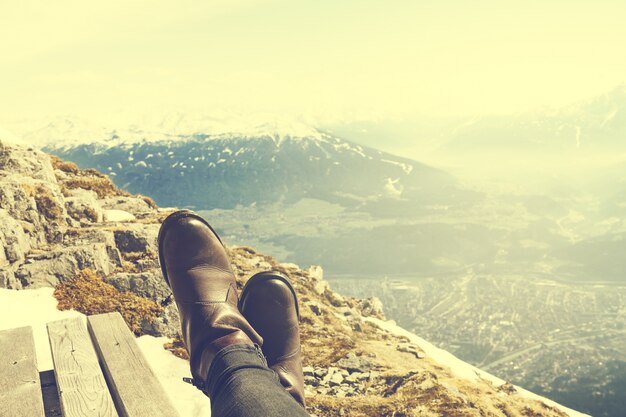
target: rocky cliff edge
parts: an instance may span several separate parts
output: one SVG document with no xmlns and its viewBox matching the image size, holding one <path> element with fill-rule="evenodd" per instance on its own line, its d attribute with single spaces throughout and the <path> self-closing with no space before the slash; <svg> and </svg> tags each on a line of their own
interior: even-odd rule
<svg viewBox="0 0 626 417">
<path fill-rule="evenodd" d="M 173 209 L 159 209 L 150 198 L 128 194 L 114 186 L 107 176 L 92 170 L 80 170 L 75 164 L 57 159 L 32 148 L 0 142 L 0 267 L 0 287 L 24 290 L 54 286 L 59 309 L 75 309 L 87 314 L 119 310 L 135 333 L 170 337 L 173 341 L 165 347 L 181 357 L 186 356 L 178 338 L 178 316 L 168 288 L 162 279 L 158 263 L 156 239 L 160 223 Z M 275 269 L 288 274 L 299 296 L 307 398 L 310 412 L 317 416 L 553 416 L 582 415 L 498 379 L 473 367 L 385 320 L 381 303 L 375 298 L 363 300 L 344 297 L 331 290 L 320 267 L 302 269 L 295 265 L 281 263 L 248 247 L 228 247 L 240 287 L 254 272 Z"/>
</svg>

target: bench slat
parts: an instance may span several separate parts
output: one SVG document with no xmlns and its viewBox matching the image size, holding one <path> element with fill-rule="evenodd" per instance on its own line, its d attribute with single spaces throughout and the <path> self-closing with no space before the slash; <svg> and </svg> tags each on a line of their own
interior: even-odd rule
<svg viewBox="0 0 626 417">
<path fill-rule="evenodd" d="M 133 335 L 119 313 L 110 313 L 88 317 L 88 327 L 97 353 L 99 357 L 114 400 L 122 417 L 174 417 L 179 415 L 170 402 L 164 390 L 138 346 Z"/>
<path fill-rule="evenodd" d="M 41 392 L 40 380 L 36 362 L 36 356 L 32 327 L 23 327 L 0 332 L 0 417 L 44 417 L 43 399 Z"/>
<path fill-rule="evenodd" d="M 47 326 L 57 384 L 64 417 L 118 417 L 117 412 L 99 364 L 98 359 L 85 324 L 80 317 L 50 322 Z"/>
</svg>

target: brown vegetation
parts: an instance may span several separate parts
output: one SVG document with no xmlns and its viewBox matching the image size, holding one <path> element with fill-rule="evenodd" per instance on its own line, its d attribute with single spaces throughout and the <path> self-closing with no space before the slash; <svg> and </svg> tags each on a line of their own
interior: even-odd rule
<svg viewBox="0 0 626 417">
<path fill-rule="evenodd" d="M 139 194 L 136 196 L 141 199 L 152 209 L 158 209 L 158 207 L 154 200 L 151 198 L 150 197 Z"/>
<path fill-rule="evenodd" d="M 179 333 L 171 342 L 164 344 L 164 348 L 169 351 L 176 356 L 185 360 L 189 360 L 189 356 L 188 352 Z"/>
<path fill-rule="evenodd" d="M 105 282 L 90 269 L 84 269 L 75 278 L 62 282 L 55 288 L 54 295 L 59 302 L 57 308 L 62 311 L 72 309 L 88 315 L 116 312 L 120 313 L 132 331 L 137 335 L 142 335 L 142 322 L 147 321 L 152 323 L 163 310 L 161 306 L 153 301 L 136 295 L 130 292 L 121 292 L 111 285 Z"/>
<path fill-rule="evenodd" d="M 89 169 L 81 170 L 76 164 L 62 160 L 54 156 L 50 156 L 51 162 L 54 168 L 69 175 L 65 176 L 57 174 L 57 178 L 62 187 L 63 195 L 68 195 L 67 189 L 75 189 L 79 188 L 93 191 L 97 194 L 98 198 L 104 198 L 114 196 L 130 196 L 130 194 L 117 188 L 108 176 L 94 169 Z"/>
<path fill-rule="evenodd" d="M 72 162 L 65 161 L 55 156 L 50 156 L 51 161 L 53 168 L 68 173 L 78 174 L 80 170 L 76 164 Z"/>
<path fill-rule="evenodd" d="M 117 188 L 109 178 L 105 176 L 79 176 L 71 178 L 63 182 L 63 184 L 66 188 L 73 189 L 80 188 L 93 191 L 97 194 L 98 198 L 104 198 L 114 196 L 128 196 L 129 194 Z"/>
<path fill-rule="evenodd" d="M 22 187 L 27 194 L 35 199 L 38 212 L 45 216 L 48 220 L 54 220 L 58 221 L 63 219 L 63 208 L 57 203 L 58 199 L 54 196 L 49 188 L 42 184 L 38 184 L 34 185 L 30 184 L 22 184 Z"/>
</svg>

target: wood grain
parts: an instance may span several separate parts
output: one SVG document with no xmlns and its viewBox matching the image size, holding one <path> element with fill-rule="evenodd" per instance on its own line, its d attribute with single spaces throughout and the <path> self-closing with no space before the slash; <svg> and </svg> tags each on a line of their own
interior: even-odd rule
<svg viewBox="0 0 626 417">
<path fill-rule="evenodd" d="M 44 417 L 44 409 L 39 376 L 36 361 L 34 341 L 31 327 L 23 327 L 0 332 L 0 417 Z"/>
<path fill-rule="evenodd" d="M 47 327 L 59 396 L 64 417 L 119 417 L 99 364 L 97 356 L 85 324 L 80 317 L 48 323 Z"/>
<path fill-rule="evenodd" d="M 180 416 L 170 402 L 164 390 L 138 346 L 133 335 L 119 313 L 110 313 L 88 317 L 88 328 L 108 382 L 110 390 L 119 412 L 122 417 L 175 417 Z"/>
</svg>

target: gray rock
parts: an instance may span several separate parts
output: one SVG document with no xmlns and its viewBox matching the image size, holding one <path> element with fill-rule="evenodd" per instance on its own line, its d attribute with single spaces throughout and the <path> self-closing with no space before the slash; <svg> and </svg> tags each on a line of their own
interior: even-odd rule
<svg viewBox="0 0 626 417">
<path fill-rule="evenodd" d="M 357 374 L 357 379 L 360 381 L 369 380 L 371 376 L 371 373 L 369 372 L 365 372 L 363 373 Z"/>
<path fill-rule="evenodd" d="M 160 271 L 160 264 L 157 258 L 147 257 L 135 261 L 135 267 L 140 271 L 147 271 L 153 269 L 159 269 Z"/>
<path fill-rule="evenodd" d="M 355 310 L 347 306 L 343 306 L 341 307 L 337 307 L 337 311 L 345 316 L 353 316 L 357 314 L 358 314 Z"/>
<path fill-rule="evenodd" d="M 23 225 L 28 225 L 21 228 L 27 232 L 33 246 L 46 243 L 47 242 L 46 231 L 44 227 L 45 221 L 37 210 L 37 205 L 35 199 L 29 195 L 26 191 L 28 184 L 22 184 L 26 181 L 33 181 L 31 179 L 12 176 L 8 178 L 0 178 L 0 209 L 6 210 L 10 217 L 18 221 Z"/>
<path fill-rule="evenodd" d="M 166 306 L 164 313 L 159 316 L 155 321 L 151 321 L 145 320 L 140 323 L 141 332 L 157 337 L 163 336 L 173 338 L 180 332 L 180 322 L 178 313 L 174 305 Z"/>
<path fill-rule="evenodd" d="M 321 316 L 323 312 L 323 308 L 322 308 L 321 304 L 312 301 L 305 303 L 316 316 Z"/>
<path fill-rule="evenodd" d="M 7 269 L 0 269 L 0 288 L 15 289 L 22 289 L 21 283 L 16 279 L 14 274 L 11 270 Z"/>
<path fill-rule="evenodd" d="M 326 294 L 327 298 L 331 304 L 332 305 L 336 307 L 346 306 L 346 302 L 345 297 L 344 297 L 337 293 L 333 291 L 328 291 Z"/>
<path fill-rule="evenodd" d="M 122 266 L 122 257 L 116 245 L 113 231 L 100 228 L 88 228 L 84 227 L 80 229 L 80 233 L 70 237 L 66 236 L 66 240 L 65 244 L 78 245 L 82 245 L 92 243 L 104 243 L 106 247 L 109 258 L 113 265 L 118 266 L 116 267 Z"/>
<path fill-rule="evenodd" d="M 343 389 L 337 389 L 335 392 L 335 397 L 340 398 L 344 398 L 348 395 L 347 394 Z"/>
<path fill-rule="evenodd" d="M 353 352 L 349 352 L 347 356 L 337 361 L 337 365 L 348 370 L 349 373 L 355 372 L 359 372 L 361 373 L 369 371 L 376 368 L 378 366 L 375 362 L 370 359 L 362 357 L 357 357 Z"/>
<path fill-rule="evenodd" d="M 323 280 L 320 280 L 314 284 L 313 290 L 319 295 L 320 295 L 324 294 L 325 290 L 329 287 L 327 282 Z"/>
<path fill-rule="evenodd" d="M 121 291 L 129 291 L 146 298 L 154 300 L 162 300 L 171 295 L 171 291 L 162 276 L 160 270 L 153 269 L 139 273 L 119 273 L 106 277 L 105 280 L 116 288 Z"/>
<path fill-rule="evenodd" d="M 397 345 L 396 349 L 401 352 L 409 353 L 415 356 L 416 358 L 421 359 L 425 357 L 423 353 L 423 352 L 420 351 L 418 346 L 414 344 L 406 342 L 404 342 Z"/>
<path fill-rule="evenodd" d="M 49 156 L 42 152 L 31 148 L 20 146 L 4 144 L 0 142 L 0 171 L 4 171 L 8 173 L 16 174 L 20 174 L 24 176 L 51 183 L 56 182 L 55 174 Z"/>
<path fill-rule="evenodd" d="M 139 217 L 144 214 L 154 211 L 144 199 L 131 196 L 118 196 L 116 197 L 110 197 L 100 200 L 100 203 L 104 209 L 125 211 Z"/>
<path fill-rule="evenodd" d="M 383 304 L 379 298 L 375 297 L 359 300 L 357 308 L 358 308 L 363 316 L 368 317 L 375 317 L 384 319 L 384 315 Z"/>
<path fill-rule="evenodd" d="M 114 235 L 117 248 L 123 253 L 140 252 L 148 252 L 157 253 L 157 240 L 159 225 L 155 224 L 141 224 L 139 225 L 128 225 L 128 227 L 121 230 L 114 231 Z"/>
<path fill-rule="evenodd" d="M 52 286 L 53 287 L 64 280 L 73 278 L 83 269 L 89 268 L 101 275 L 107 275 L 111 273 L 114 266 L 111 262 L 108 255 L 105 244 L 101 243 L 95 243 L 86 245 L 68 247 L 54 251 L 47 252 L 43 254 L 30 257 L 25 264 L 21 265 L 15 273 L 16 278 L 19 279 L 24 287 L 35 288 Z"/>
<path fill-rule="evenodd" d="M 328 385 L 335 374 L 336 373 L 337 373 L 339 369 L 335 367 L 329 367 L 326 374 L 324 376 L 321 381 L 322 386 L 323 385 Z"/>
<path fill-rule="evenodd" d="M 362 375 L 362 374 L 358 372 L 354 372 L 345 378 L 345 381 L 350 384 L 354 384 L 358 383 L 359 380 L 360 382 L 359 376 Z"/>
<path fill-rule="evenodd" d="M 323 368 L 319 368 L 314 371 L 314 375 L 318 378 L 322 378 L 326 376 L 328 374 L 328 370 Z"/>
<path fill-rule="evenodd" d="M 133 222 L 137 219 L 132 213 L 122 210 L 108 209 L 104 209 L 104 222 L 114 223 L 116 222 L 120 223 L 127 222 Z"/>
<path fill-rule="evenodd" d="M 306 376 L 314 376 L 315 371 L 313 367 L 309 366 L 305 366 L 304 368 L 303 366 L 303 375 Z"/>
<path fill-rule="evenodd" d="M 7 263 L 14 263 L 24 261 L 26 253 L 31 250 L 30 239 L 26 234 L 21 224 L 11 216 L 9 215 L 8 210 L 0 209 L 0 243 L 3 246 L 4 250 L 0 256 L 0 266 Z"/>
<path fill-rule="evenodd" d="M 104 217 L 104 210 L 98 202 L 96 193 L 88 190 L 77 189 L 72 191 L 72 196 L 65 198 L 65 207 L 67 212 L 70 217 L 78 221 L 85 221 L 89 223 L 99 223 L 103 221 Z"/>
<path fill-rule="evenodd" d="M 47 243 L 59 243 L 67 226 L 68 217 L 65 208 L 64 198 L 57 182 L 48 183 L 16 174 L 11 174 L 5 178 L 0 175 L 0 208 L 5 209 L 12 218 L 22 223 L 29 223 L 33 226 L 28 227 L 32 247 Z"/>
<path fill-rule="evenodd" d="M 304 383 L 307 385 L 315 387 L 319 385 L 319 381 L 314 377 L 309 375 L 305 375 L 304 378 Z"/>
<path fill-rule="evenodd" d="M 340 372 L 336 372 L 334 373 L 333 373 L 329 380 L 330 387 L 331 386 L 335 386 L 339 385 L 343 382 L 344 378 L 341 374 Z"/>
</svg>

